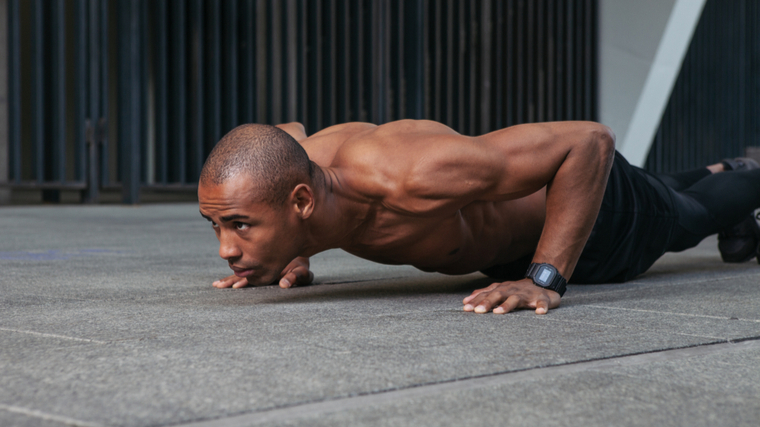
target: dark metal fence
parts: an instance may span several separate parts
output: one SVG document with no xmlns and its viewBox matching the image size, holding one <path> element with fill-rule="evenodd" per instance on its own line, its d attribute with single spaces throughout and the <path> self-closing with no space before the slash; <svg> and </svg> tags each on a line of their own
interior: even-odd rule
<svg viewBox="0 0 760 427">
<path fill-rule="evenodd" d="M 747 146 L 760 146 L 760 2 L 753 0 L 708 0 L 701 17 L 647 160 L 646 168 L 656 172 L 672 172 L 700 167 L 714 163 L 724 158 L 744 155 Z"/>
<path fill-rule="evenodd" d="M 514 124 L 537 121 L 594 118 L 596 94 L 596 0 L 170 0 L 162 1 L 128 0 L 107 1 L 92 0 L 9 0 L 10 44 L 10 174 L 13 187 L 46 189 L 51 200 L 59 189 L 82 189 L 85 200 L 97 201 L 99 189 L 121 188 L 123 202 L 137 203 L 141 189 L 193 189 L 205 156 L 223 134 L 240 123 L 302 121 L 310 133 L 333 124 L 348 121 L 385 122 L 402 118 L 427 118 L 440 121 L 465 134 L 478 134 Z"/>
</svg>

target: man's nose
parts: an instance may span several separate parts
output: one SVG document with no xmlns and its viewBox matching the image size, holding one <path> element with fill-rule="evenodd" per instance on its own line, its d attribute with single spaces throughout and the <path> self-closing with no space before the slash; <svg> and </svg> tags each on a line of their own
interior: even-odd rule
<svg viewBox="0 0 760 427">
<path fill-rule="evenodd" d="M 228 261 L 233 261 L 241 256 L 242 254 L 239 248 L 235 243 L 233 239 L 228 236 L 225 236 L 225 232 L 220 236 L 220 240 L 219 253 L 220 257 Z"/>
</svg>

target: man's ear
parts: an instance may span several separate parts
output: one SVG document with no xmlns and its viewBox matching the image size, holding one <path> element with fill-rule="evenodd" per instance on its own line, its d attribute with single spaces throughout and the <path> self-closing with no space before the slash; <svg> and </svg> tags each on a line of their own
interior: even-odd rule
<svg viewBox="0 0 760 427">
<path fill-rule="evenodd" d="M 305 184 L 298 184 L 291 193 L 290 198 L 290 205 L 302 219 L 306 219 L 310 217 L 313 212 L 315 204 L 314 194 L 311 188 Z"/>
</svg>

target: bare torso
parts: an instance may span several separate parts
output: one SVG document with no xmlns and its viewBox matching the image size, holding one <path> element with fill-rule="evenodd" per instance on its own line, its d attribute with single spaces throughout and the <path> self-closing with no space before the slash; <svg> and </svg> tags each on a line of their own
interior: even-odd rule
<svg viewBox="0 0 760 427">
<path fill-rule="evenodd" d="M 379 126 L 362 123 L 351 123 L 332 127 L 300 141 L 312 160 L 323 168 L 334 191 L 358 206 L 362 217 L 354 231 L 341 243 L 341 248 L 360 257 L 385 264 L 410 264 L 424 271 L 435 271 L 448 274 L 464 274 L 512 261 L 535 251 L 545 220 L 545 188 L 510 200 L 473 200 L 468 195 L 458 196 L 431 194 L 424 189 L 440 185 L 438 174 L 431 174 L 426 162 L 440 140 L 456 143 L 460 138 L 463 143 L 481 143 L 472 138 L 460 136 L 444 125 L 427 121 L 401 121 Z"/>
</svg>

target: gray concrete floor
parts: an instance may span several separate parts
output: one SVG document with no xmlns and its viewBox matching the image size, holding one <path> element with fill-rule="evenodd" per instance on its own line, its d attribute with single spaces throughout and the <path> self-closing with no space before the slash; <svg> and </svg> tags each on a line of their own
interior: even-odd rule
<svg viewBox="0 0 760 427">
<path fill-rule="evenodd" d="M 339 251 L 328 251 L 312 260 L 319 286 L 287 290 L 273 287 L 218 291 L 209 284 L 229 272 L 218 256 L 214 234 L 192 204 L 140 206 L 0 207 L 0 426 L 152 426 L 175 425 L 229 426 L 442 425 L 758 425 L 760 406 L 760 267 L 755 261 L 738 265 L 722 264 L 712 238 L 688 252 L 667 255 L 646 274 L 627 284 L 570 287 L 559 308 L 542 317 L 526 311 L 505 315 L 478 315 L 461 312 L 461 298 L 489 282 L 479 274 L 457 277 L 423 273 L 409 267 L 389 267 L 363 261 Z"/>
</svg>

